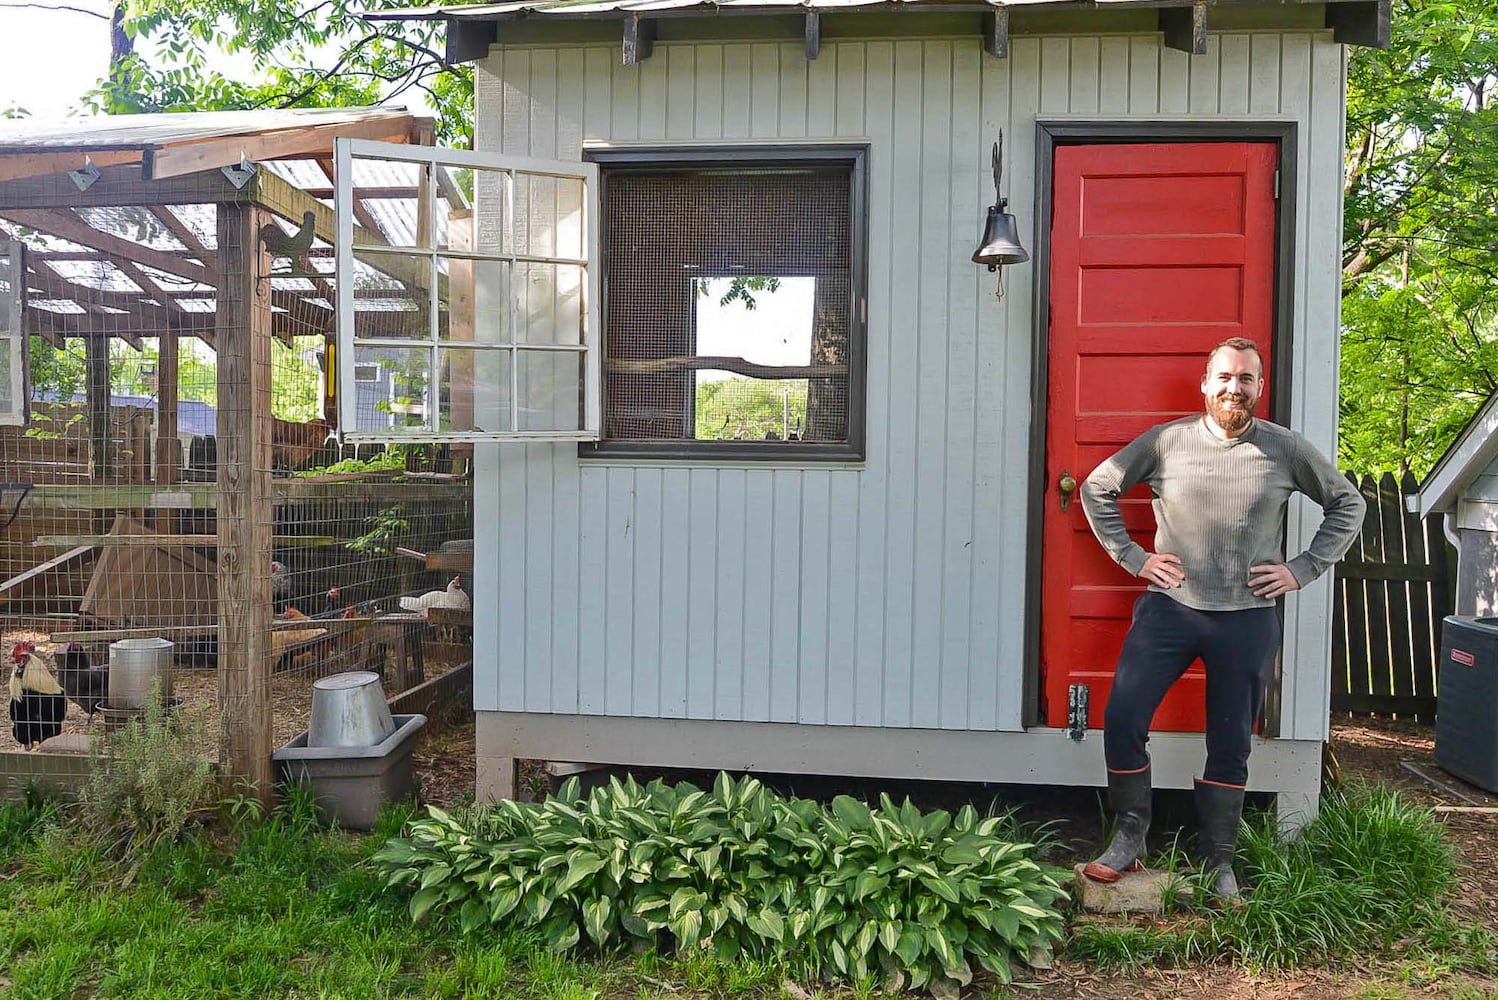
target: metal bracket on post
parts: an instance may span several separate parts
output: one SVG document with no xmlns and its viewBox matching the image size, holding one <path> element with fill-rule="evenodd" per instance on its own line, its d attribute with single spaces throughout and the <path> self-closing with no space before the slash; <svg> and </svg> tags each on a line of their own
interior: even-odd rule
<svg viewBox="0 0 1498 1000">
<path fill-rule="evenodd" d="M 101 175 L 99 168 L 93 164 L 90 157 L 85 156 L 85 164 L 81 169 L 69 171 L 68 175 L 80 192 L 87 191 Z"/>
<path fill-rule="evenodd" d="M 221 171 L 236 189 L 242 189 L 254 175 L 256 168 L 242 152 L 239 164 L 221 167 Z"/>
<path fill-rule="evenodd" d="M 1089 685 L 1084 684 L 1071 684 L 1068 689 L 1068 719 L 1067 734 L 1070 739 L 1079 742 L 1085 739 L 1088 728 L 1090 693 Z"/>
</svg>

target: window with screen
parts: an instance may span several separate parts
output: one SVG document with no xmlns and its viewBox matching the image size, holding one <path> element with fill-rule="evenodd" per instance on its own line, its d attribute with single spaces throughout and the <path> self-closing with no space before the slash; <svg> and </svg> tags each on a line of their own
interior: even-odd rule
<svg viewBox="0 0 1498 1000">
<path fill-rule="evenodd" d="M 668 457 L 858 458 L 862 451 L 863 147 L 800 147 L 680 153 L 638 150 L 600 152 L 604 278 L 604 429 L 598 444 L 584 446 L 584 453 Z"/>
</svg>

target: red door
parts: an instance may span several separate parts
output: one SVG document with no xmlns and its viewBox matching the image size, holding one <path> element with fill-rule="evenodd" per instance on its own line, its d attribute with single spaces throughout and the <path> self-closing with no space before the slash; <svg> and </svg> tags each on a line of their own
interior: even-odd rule
<svg viewBox="0 0 1498 1000">
<path fill-rule="evenodd" d="M 1076 496 L 1063 512 L 1057 482 L 1068 472 L 1079 482 L 1101 461 L 1152 425 L 1203 410 L 1200 383 L 1208 350 L 1226 337 L 1249 336 L 1263 349 L 1267 376 L 1273 327 L 1276 146 L 1269 143 L 1173 143 L 1057 147 L 1054 161 L 1045 493 L 1041 660 L 1046 724 L 1066 726 L 1069 685 L 1089 685 L 1090 727 L 1099 728 L 1118 655 L 1142 582 L 1117 566 L 1094 539 Z M 1199 660 L 1168 696 L 1152 722 L 1155 730 L 1202 731 L 1205 678 Z M 1148 486 L 1139 486 L 1121 500 L 1125 522 L 1136 539 L 1152 552 L 1154 527 Z M 1267 387 L 1257 415 L 1267 414 Z"/>
</svg>

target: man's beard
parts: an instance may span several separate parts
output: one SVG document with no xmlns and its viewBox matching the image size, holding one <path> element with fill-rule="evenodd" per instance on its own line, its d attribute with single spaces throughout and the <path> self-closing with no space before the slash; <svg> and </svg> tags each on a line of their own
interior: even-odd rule
<svg viewBox="0 0 1498 1000">
<path fill-rule="evenodd" d="M 1224 394 L 1222 395 L 1209 397 L 1207 402 L 1208 412 L 1215 423 L 1225 431 L 1235 433 L 1245 429 L 1253 418 L 1248 398 L 1243 394 Z M 1240 406 L 1230 408 L 1224 404 L 1229 401 L 1236 401 Z"/>
</svg>

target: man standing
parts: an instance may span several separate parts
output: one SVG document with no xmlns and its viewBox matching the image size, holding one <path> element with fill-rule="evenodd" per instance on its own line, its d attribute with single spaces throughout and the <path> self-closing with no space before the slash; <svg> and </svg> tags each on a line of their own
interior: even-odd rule
<svg viewBox="0 0 1498 1000">
<path fill-rule="evenodd" d="M 1194 789 L 1208 890 L 1221 900 L 1233 899 L 1239 890 L 1232 870 L 1253 733 L 1282 636 L 1276 599 L 1311 582 L 1341 558 L 1361 529 L 1365 502 L 1333 464 L 1297 433 L 1252 416 L 1262 392 L 1262 360 L 1253 341 L 1232 337 L 1211 351 L 1201 384 L 1206 413 L 1155 426 L 1097 467 L 1081 487 L 1083 507 L 1098 541 L 1121 566 L 1150 585 L 1136 602 L 1104 713 L 1104 746 L 1110 806 L 1117 815 L 1114 836 L 1103 854 L 1084 868 L 1086 877 L 1112 883 L 1142 858 L 1151 815 L 1150 761 L 1146 751 L 1150 721 L 1167 692 L 1198 656 L 1206 666 L 1206 766 Z M 1285 562 L 1282 547 L 1288 499 L 1297 490 L 1323 507 L 1323 521 L 1306 551 Z M 1130 539 L 1117 505 L 1120 496 L 1141 482 L 1150 485 L 1157 529 L 1152 553 Z"/>
</svg>

